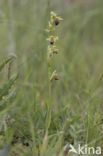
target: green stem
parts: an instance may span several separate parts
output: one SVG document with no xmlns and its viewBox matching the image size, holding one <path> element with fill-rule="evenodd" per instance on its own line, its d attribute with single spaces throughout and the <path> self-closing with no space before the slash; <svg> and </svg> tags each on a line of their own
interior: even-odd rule
<svg viewBox="0 0 103 156">
<path fill-rule="evenodd" d="M 49 127 L 51 122 L 51 80 L 50 82 L 51 69 L 52 68 L 48 67 L 48 78 L 49 92 L 49 98 L 47 108 L 47 124 L 46 129 L 47 131 Z"/>
</svg>

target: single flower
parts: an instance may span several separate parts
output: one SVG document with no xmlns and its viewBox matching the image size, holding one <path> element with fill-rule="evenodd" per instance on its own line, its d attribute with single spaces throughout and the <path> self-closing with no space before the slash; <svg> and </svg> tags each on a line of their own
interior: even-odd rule
<svg viewBox="0 0 103 156">
<path fill-rule="evenodd" d="M 59 80 L 58 75 L 56 71 L 56 69 L 52 74 L 50 78 L 50 82 L 51 81 L 54 79 L 55 80 Z"/>
<path fill-rule="evenodd" d="M 48 38 L 47 39 L 50 43 L 51 44 L 53 45 L 58 39 L 58 37 L 56 36 L 51 36 Z"/>
</svg>

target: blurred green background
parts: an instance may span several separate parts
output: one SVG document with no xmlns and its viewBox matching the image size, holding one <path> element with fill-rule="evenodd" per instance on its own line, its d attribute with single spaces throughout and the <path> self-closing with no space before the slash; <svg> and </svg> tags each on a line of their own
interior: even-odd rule
<svg viewBox="0 0 103 156">
<path fill-rule="evenodd" d="M 49 35 L 44 31 L 48 24 L 48 20 L 50 19 L 50 11 L 54 11 L 63 18 L 63 20 L 58 27 L 56 34 L 59 36 L 59 40 L 57 44 L 60 50 L 59 54 L 54 59 L 53 67 L 58 71 L 59 75 L 59 81 L 53 82 L 52 90 L 53 117 L 60 112 L 64 113 L 62 121 L 59 127 L 61 127 L 66 120 L 67 116 L 71 111 L 75 114 L 83 117 L 83 122 L 86 115 L 90 113 L 89 119 L 90 125 L 95 125 L 98 119 L 98 118 L 102 118 L 103 100 L 103 82 L 102 78 L 103 70 L 103 0 L 34 0 L 0 0 L 0 59 L 1 61 L 10 55 L 15 55 L 16 57 L 11 68 L 13 73 L 19 73 L 19 77 L 15 85 L 15 86 L 20 93 L 17 102 L 17 106 L 12 110 L 14 114 L 13 116 L 20 122 L 19 119 L 17 119 L 15 114 L 20 115 L 22 114 L 27 117 L 28 111 L 34 111 L 34 116 L 33 121 L 35 122 L 36 128 L 42 129 L 43 125 L 45 122 L 45 104 L 48 103 L 48 88 L 47 65 L 46 59 L 47 55 L 47 43 L 46 39 Z M 0 86 L 7 80 L 8 67 L 7 66 L 0 76 Z M 94 136 L 99 137 L 98 131 L 94 132 L 93 130 L 94 128 L 91 126 L 93 129 L 90 131 L 91 139 L 89 138 L 91 140 L 94 139 Z M 59 124 L 59 119 L 55 119 L 55 125 L 57 121 Z M 54 128 L 51 124 L 51 129 L 59 129 Z M 101 131 L 99 128 L 99 132 Z"/>
<path fill-rule="evenodd" d="M 62 16 L 64 20 L 59 27 L 57 33 L 59 36 L 58 47 L 60 50 L 60 54 L 56 57 L 54 61 L 54 65 L 60 73 L 60 79 L 54 86 L 56 89 L 54 96 L 53 95 L 54 100 L 60 100 L 55 102 L 60 106 L 66 103 L 72 107 L 78 107 L 78 105 L 80 109 L 85 109 L 86 100 L 91 92 L 93 92 L 100 95 L 99 91 L 97 91 L 98 84 L 103 71 L 102 68 L 103 63 L 102 58 L 103 54 L 102 50 L 103 46 L 103 29 L 102 31 L 103 25 L 103 4 L 102 0 L 86 0 L 81 1 L 75 0 L 76 1 L 64 0 L 65 1 L 59 0 L 53 1 L 41 0 L 37 1 L 31 0 L 1 0 L 0 3 L 0 53 L 1 59 L 11 54 L 16 55 L 16 59 L 15 64 L 12 69 L 13 72 L 19 72 L 19 79 L 18 86 L 21 87 L 25 77 L 31 72 L 29 79 L 25 85 L 26 89 L 23 94 L 28 95 L 24 98 L 31 99 L 31 93 L 30 88 L 33 84 L 38 90 L 40 96 L 44 96 L 48 92 L 45 88 L 47 85 L 47 66 L 46 62 L 47 48 L 47 44 L 46 39 L 48 34 L 44 31 L 47 26 L 50 15 L 50 11 L 54 11 L 58 14 Z M 101 107 L 102 98 L 98 103 L 98 108 Z"/>
</svg>

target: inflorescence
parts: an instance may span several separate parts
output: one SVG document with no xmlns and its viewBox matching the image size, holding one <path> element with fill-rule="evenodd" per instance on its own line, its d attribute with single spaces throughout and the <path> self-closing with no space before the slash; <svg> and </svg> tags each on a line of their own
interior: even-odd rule
<svg viewBox="0 0 103 156">
<path fill-rule="evenodd" d="M 59 51 L 56 46 L 56 41 L 58 40 L 58 36 L 54 35 L 50 35 L 47 39 L 49 41 L 47 56 L 48 67 L 51 68 L 51 58 L 52 58 L 54 54 L 58 54 L 59 52 Z M 51 13 L 51 17 L 49 23 L 49 24 L 46 30 L 47 32 L 53 34 L 53 33 L 58 25 L 59 25 L 61 20 L 64 20 L 62 18 L 56 15 L 57 14 L 52 11 Z M 50 74 L 50 69 L 49 71 L 49 79 L 51 82 L 54 78 L 54 80 L 58 80 L 59 78 L 58 79 L 58 75 L 55 69 L 52 74 L 51 72 Z"/>
</svg>

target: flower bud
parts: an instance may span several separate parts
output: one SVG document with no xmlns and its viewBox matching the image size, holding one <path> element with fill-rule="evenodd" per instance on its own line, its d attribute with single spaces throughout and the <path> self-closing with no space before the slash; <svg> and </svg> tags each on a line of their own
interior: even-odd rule
<svg viewBox="0 0 103 156">
<path fill-rule="evenodd" d="M 48 67 L 49 66 L 50 68 L 50 65 L 51 59 L 49 55 L 47 58 Z"/>
<path fill-rule="evenodd" d="M 58 54 L 58 52 L 59 51 L 55 50 L 54 49 L 53 54 Z"/>
</svg>

